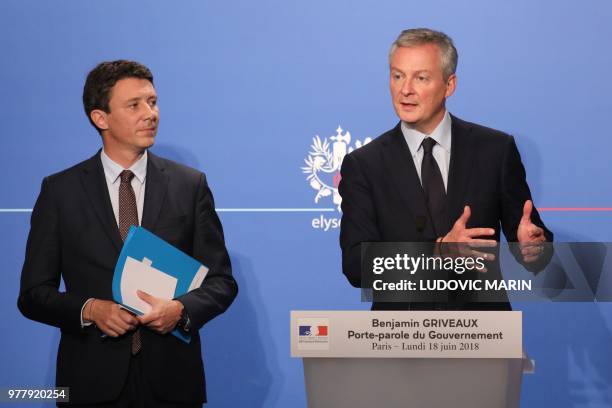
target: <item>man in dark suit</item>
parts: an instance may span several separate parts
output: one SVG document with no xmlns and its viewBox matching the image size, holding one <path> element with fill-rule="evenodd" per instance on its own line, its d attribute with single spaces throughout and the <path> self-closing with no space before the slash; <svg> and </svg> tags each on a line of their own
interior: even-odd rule
<svg viewBox="0 0 612 408">
<path fill-rule="evenodd" d="M 206 400 L 204 375 L 198 330 L 206 323 L 227 309 L 237 294 L 220 222 L 215 211 L 213 198 L 203 173 L 155 155 L 146 150 L 154 144 L 159 118 L 159 112 L 152 74 L 147 67 L 135 62 L 120 60 L 100 64 L 89 73 L 83 92 L 84 107 L 89 119 L 102 136 L 103 148 L 91 158 L 68 169 L 45 178 L 33 212 L 22 274 L 18 306 L 25 317 L 60 328 L 61 336 L 58 353 L 56 382 L 58 386 L 70 387 L 70 404 L 80 406 L 145 407 L 183 407 L 201 406 Z M 152 306 L 151 311 L 140 317 L 133 316 L 112 300 L 113 271 L 129 226 L 139 224 L 210 268 L 202 286 L 174 300 L 160 299 L 140 291 L 139 296 Z M 188 345 L 168 333 L 176 327 L 192 335 Z M 64 280 L 65 292 L 59 291 L 60 279 Z"/>
<path fill-rule="evenodd" d="M 457 52 L 451 39 L 443 33 L 427 29 L 404 30 L 393 44 L 390 51 L 390 87 L 393 104 L 400 121 L 396 127 L 345 157 L 342 165 L 339 191 L 342 197 L 342 216 L 340 240 L 343 257 L 343 272 L 353 286 L 361 287 L 361 242 L 420 242 L 461 243 L 465 246 L 493 246 L 500 240 L 500 224 L 508 241 L 519 243 L 518 259 L 527 266 L 541 259 L 542 243 L 553 239 L 552 233 L 547 230 L 532 203 L 524 169 L 513 138 L 499 131 L 464 121 L 449 114 L 445 106 L 446 99 L 452 95 L 456 86 Z M 445 305 L 426 303 L 374 303 L 373 309 L 428 309 L 433 308 L 510 310 L 510 305 L 506 301 L 495 303 L 459 302 Z"/>
</svg>

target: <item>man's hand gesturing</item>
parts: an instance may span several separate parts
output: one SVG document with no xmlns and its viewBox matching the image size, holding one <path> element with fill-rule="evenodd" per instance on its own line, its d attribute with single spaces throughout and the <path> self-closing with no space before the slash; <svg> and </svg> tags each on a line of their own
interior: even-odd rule
<svg viewBox="0 0 612 408">
<path fill-rule="evenodd" d="M 534 262 L 539 258 L 543 251 L 543 247 L 541 244 L 546 241 L 543 229 L 531 222 L 531 215 L 533 208 L 533 204 L 531 200 L 527 200 L 524 204 L 523 210 L 523 214 L 517 229 L 517 237 L 521 253 L 525 262 Z"/>
</svg>

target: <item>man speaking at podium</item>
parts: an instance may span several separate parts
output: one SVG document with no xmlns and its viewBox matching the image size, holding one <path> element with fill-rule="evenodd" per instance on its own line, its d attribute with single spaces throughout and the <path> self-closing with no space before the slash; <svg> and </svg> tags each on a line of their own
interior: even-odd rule
<svg viewBox="0 0 612 408">
<path fill-rule="evenodd" d="M 206 401 L 204 376 L 198 330 L 207 322 L 227 309 L 237 294 L 220 222 L 216 214 L 212 195 L 203 173 L 155 155 L 147 150 L 154 143 L 159 121 L 159 110 L 152 75 L 147 67 L 132 61 L 120 60 L 98 64 L 88 75 L 83 92 L 84 108 L 89 120 L 101 136 L 103 148 L 89 159 L 43 180 L 40 194 L 33 210 L 22 275 L 18 306 L 25 317 L 60 328 L 61 332 L 57 361 L 56 384 L 69 389 L 69 405 L 105 407 L 197 407 Z M 112 299 L 113 271 L 124 240 L 131 225 L 141 225 L 210 268 L 202 286 L 174 300 L 160 299 L 142 292 L 138 295 L 153 307 L 150 312 L 137 318 L 118 306 Z M 168 333 L 176 327 L 192 335 L 188 345 Z M 60 279 L 65 282 L 65 292 L 59 291 Z"/>
<path fill-rule="evenodd" d="M 522 243 L 522 262 L 529 263 L 537 260 L 542 247 L 536 244 L 552 241 L 553 235 L 544 225 L 532 202 L 524 168 L 513 138 L 502 132 L 464 121 L 450 114 L 445 107 L 445 100 L 455 92 L 458 55 L 452 40 L 444 33 L 428 29 L 410 29 L 402 32 L 392 45 L 389 53 L 391 98 L 394 108 L 401 121 L 396 126 L 370 143 L 345 156 L 342 166 L 339 192 L 342 197 L 342 217 L 340 238 L 343 260 L 343 272 L 353 286 L 361 287 L 361 242 L 432 242 L 494 245 L 500 238 L 500 224 L 508 242 Z M 373 303 L 373 310 L 397 309 L 428 310 L 432 309 L 467 310 L 473 309 L 510 310 L 509 302 L 504 301 L 493 303 Z"/>
</svg>

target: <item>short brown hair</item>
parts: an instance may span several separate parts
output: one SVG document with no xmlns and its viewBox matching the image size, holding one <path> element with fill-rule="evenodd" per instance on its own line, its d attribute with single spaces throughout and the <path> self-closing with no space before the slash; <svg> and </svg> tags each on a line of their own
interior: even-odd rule
<svg viewBox="0 0 612 408">
<path fill-rule="evenodd" d="M 144 65 L 134 61 L 124 60 L 116 60 L 103 62 L 97 65 L 94 69 L 90 71 L 85 82 L 83 93 L 83 104 L 85 112 L 91 124 L 99 131 L 100 131 L 91 119 L 90 114 L 93 110 L 99 109 L 105 112 L 110 112 L 109 102 L 111 97 L 111 91 L 113 87 L 119 80 L 127 78 L 136 78 L 148 80 L 153 85 L 153 76 L 150 70 Z"/>
</svg>

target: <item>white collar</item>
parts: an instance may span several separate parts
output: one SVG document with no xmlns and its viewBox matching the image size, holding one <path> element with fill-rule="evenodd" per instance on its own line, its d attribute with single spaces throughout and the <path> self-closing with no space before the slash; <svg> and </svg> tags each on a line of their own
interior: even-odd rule
<svg viewBox="0 0 612 408">
<path fill-rule="evenodd" d="M 427 135 L 415 129 L 407 123 L 402 121 L 401 124 L 401 130 L 413 157 L 416 155 L 421 146 L 423 140 L 427 137 L 431 137 L 446 151 L 450 154 L 451 148 L 451 118 L 447 109 L 444 115 L 440 122 L 432 132 L 431 134 Z"/>
<path fill-rule="evenodd" d="M 115 183 L 119 177 L 121 172 L 124 170 L 122 166 L 113 161 L 105 152 L 102 148 L 101 155 L 101 159 L 104 171 L 106 176 L 111 183 Z M 135 163 L 132 164 L 128 170 L 132 171 L 137 179 L 141 184 L 144 183 L 146 176 L 148 156 L 146 149 L 144 153 Z"/>
</svg>

